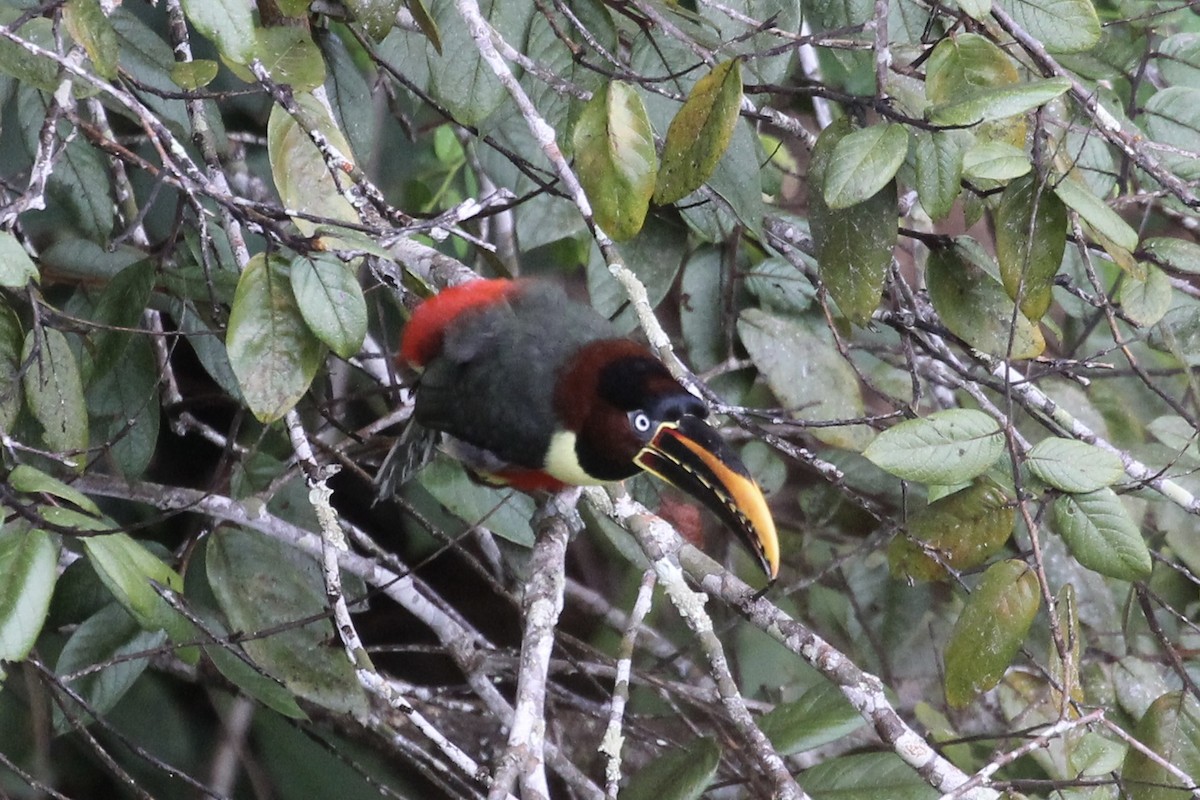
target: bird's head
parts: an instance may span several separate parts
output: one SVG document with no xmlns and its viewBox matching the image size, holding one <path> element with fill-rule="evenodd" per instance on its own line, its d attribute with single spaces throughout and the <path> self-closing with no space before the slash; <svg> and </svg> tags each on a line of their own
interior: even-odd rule
<svg viewBox="0 0 1200 800">
<path fill-rule="evenodd" d="M 706 419 L 709 411 L 702 401 L 687 391 L 645 347 L 625 338 L 589 342 L 564 368 L 556 384 L 555 408 L 566 429 L 556 436 L 547 459 L 547 471 L 569 483 L 622 480 L 643 469 L 701 501 L 738 535 L 772 580 L 778 575 L 779 549 L 774 522 L 761 490 L 742 462 Z"/>
</svg>

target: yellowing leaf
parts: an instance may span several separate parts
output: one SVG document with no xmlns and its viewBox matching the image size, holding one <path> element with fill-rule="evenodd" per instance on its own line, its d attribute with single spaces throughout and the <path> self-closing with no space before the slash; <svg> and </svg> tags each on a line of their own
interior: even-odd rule
<svg viewBox="0 0 1200 800">
<path fill-rule="evenodd" d="M 574 143 L 577 173 L 592 205 L 596 221 L 604 231 L 618 241 L 632 238 L 641 230 L 655 186 L 658 164 L 650 122 L 640 96 L 635 88 L 619 82 L 613 82 L 598 91 L 583 108 L 574 131 Z"/>
<path fill-rule="evenodd" d="M 980 90 L 1015 84 L 1020 78 L 1013 61 L 1005 52 L 987 38 L 973 33 L 947 37 L 939 42 L 928 60 L 927 69 L 926 94 L 928 100 L 934 105 L 951 103 Z"/>
<path fill-rule="evenodd" d="M 63 9 L 64 20 L 72 37 L 83 46 L 97 73 L 108 80 L 116 77 L 119 51 L 116 33 L 97 0 L 68 0 Z"/>
<path fill-rule="evenodd" d="M 697 189 L 711 176 L 732 138 L 743 96 L 740 61 L 733 59 L 721 63 L 696 83 L 685 102 L 673 119 L 668 129 L 653 199 L 656 204 L 665 205 L 678 201 Z"/>
<path fill-rule="evenodd" d="M 998 563 L 989 568 L 965 605 L 952 631 L 945 653 L 945 686 L 947 702 L 954 707 L 964 707 L 979 693 L 993 688 L 1003 676 L 1024 640 L 1040 606 L 1041 597 L 1036 576 L 1023 561 L 1010 560 Z"/>
<path fill-rule="evenodd" d="M 357 222 L 357 212 L 339 191 L 320 152 L 292 117 L 279 106 L 274 105 L 268 122 L 267 143 L 272 175 L 280 197 L 287 208 L 330 219 Z M 320 131 L 345 157 L 352 158 L 349 145 L 324 106 L 311 95 L 302 93 L 295 96 L 296 102 L 320 122 Z M 295 224 L 306 235 L 311 235 L 317 227 L 313 221 L 294 217 Z M 342 176 L 343 186 L 350 180 Z"/>
<path fill-rule="evenodd" d="M 888 547 L 889 564 L 893 575 L 922 580 L 943 580 L 947 578 L 947 567 L 956 570 L 965 570 L 981 565 L 1001 548 L 1012 534 L 1016 511 L 1002 489 L 991 481 L 981 479 L 964 489 L 936 500 L 913 516 L 906 525 L 910 538 L 896 536 Z"/>
</svg>

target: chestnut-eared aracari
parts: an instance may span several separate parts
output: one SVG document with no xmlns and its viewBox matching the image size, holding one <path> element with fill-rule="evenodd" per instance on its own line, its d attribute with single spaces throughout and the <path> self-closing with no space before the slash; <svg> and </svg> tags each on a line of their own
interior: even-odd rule
<svg viewBox="0 0 1200 800">
<path fill-rule="evenodd" d="M 779 550 L 774 523 L 763 494 L 739 458 L 705 420 L 708 412 L 703 402 L 680 385 L 644 345 L 618 334 L 612 324 L 591 308 L 569 299 L 558 284 L 538 279 L 476 280 L 446 289 L 418 306 L 404 329 L 400 358 L 421 373 L 416 390 L 414 419 L 418 426 L 445 434 L 445 445 L 479 480 L 529 491 L 620 481 L 644 469 L 700 500 L 739 536 L 772 580 L 778 574 Z"/>
</svg>

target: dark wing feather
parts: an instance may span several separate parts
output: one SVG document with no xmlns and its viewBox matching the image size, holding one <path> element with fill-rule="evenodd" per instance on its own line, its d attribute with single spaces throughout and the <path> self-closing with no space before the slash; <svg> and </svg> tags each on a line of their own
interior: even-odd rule
<svg viewBox="0 0 1200 800">
<path fill-rule="evenodd" d="M 442 431 L 492 453 L 505 462 L 532 469 L 541 469 L 551 436 L 559 426 L 553 405 L 554 388 L 560 368 L 587 342 L 616 336 L 610 324 L 590 308 L 573 302 L 554 284 L 531 281 L 502 302 L 466 313 L 446 332 L 441 352 L 426 367 L 417 392 L 416 420 L 426 427 Z"/>
</svg>

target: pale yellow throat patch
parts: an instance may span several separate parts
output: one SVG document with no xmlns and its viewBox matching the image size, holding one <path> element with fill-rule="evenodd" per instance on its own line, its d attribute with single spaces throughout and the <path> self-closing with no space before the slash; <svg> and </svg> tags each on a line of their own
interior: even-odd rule
<svg viewBox="0 0 1200 800">
<path fill-rule="evenodd" d="M 581 468 L 575 449 L 577 436 L 571 431 L 559 431 L 553 434 L 545 459 L 543 469 L 546 473 L 559 480 L 571 485 L 599 485 L 605 483 L 590 476 Z"/>
</svg>

